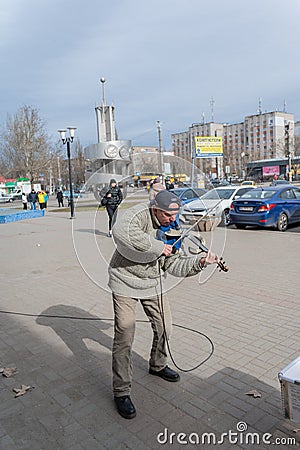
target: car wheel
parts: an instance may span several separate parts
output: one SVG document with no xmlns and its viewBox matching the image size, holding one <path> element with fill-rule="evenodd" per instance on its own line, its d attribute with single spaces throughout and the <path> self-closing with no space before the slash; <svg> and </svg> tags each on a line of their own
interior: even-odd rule
<svg viewBox="0 0 300 450">
<path fill-rule="evenodd" d="M 246 227 L 246 225 L 242 224 L 235 224 L 236 228 L 239 229 L 245 229 Z"/>
<path fill-rule="evenodd" d="M 286 231 L 286 230 L 288 226 L 288 218 L 286 214 L 287 213 L 281 212 L 283 213 L 280 213 L 277 223 L 277 228 L 278 230 L 283 232 Z"/>
<path fill-rule="evenodd" d="M 223 211 L 220 226 L 224 227 L 225 225 L 225 227 L 229 225 L 230 225 L 230 217 L 229 213 L 230 213 L 229 209 L 227 209 Z"/>
</svg>

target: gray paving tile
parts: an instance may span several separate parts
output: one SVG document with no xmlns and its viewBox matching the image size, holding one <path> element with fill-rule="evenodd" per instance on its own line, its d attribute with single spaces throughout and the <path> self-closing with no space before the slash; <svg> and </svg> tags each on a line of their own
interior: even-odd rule
<svg viewBox="0 0 300 450">
<path fill-rule="evenodd" d="M 174 386 L 147 374 L 151 332 L 149 324 L 138 324 L 134 350 L 134 368 L 133 397 L 138 413 L 136 419 L 128 421 L 118 416 L 113 403 L 111 391 L 111 366 L 112 322 L 93 321 L 0 315 L 0 338 L 1 366 L 18 366 L 18 374 L 10 379 L 1 378 L 0 393 L 0 449 L 21 448 L 30 450 L 131 448 L 135 450 L 161 448 L 155 441 L 157 433 L 165 427 L 187 433 L 192 431 L 221 433 L 235 428 L 238 420 L 245 420 L 251 430 L 258 432 L 270 432 L 282 437 L 295 437 L 292 424 L 283 417 L 277 372 L 299 355 L 299 338 L 300 305 L 295 299 L 295 292 L 300 290 L 295 236 L 288 233 L 264 232 L 250 233 L 227 229 L 225 256 L 231 264 L 228 274 L 215 274 L 206 284 L 199 285 L 196 277 L 184 280 L 171 293 L 171 305 L 174 322 L 206 333 L 213 339 L 216 348 L 213 357 L 193 373 L 182 373 L 180 382 Z M 0 277 L 4 309 L 17 311 L 97 317 L 112 317 L 112 306 L 110 294 L 101 289 L 88 278 L 78 263 L 73 245 L 69 221 L 49 213 L 43 220 L 43 226 L 35 223 L 17 223 L 1 228 L 0 247 L 2 253 L 7 255 L 7 265 Z M 206 356 L 209 350 L 206 342 L 194 333 L 174 327 L 171 345 L 175 355 L 181 365 L 190 367 Z M 280 252 L 289 255 L 289 270 L 284 265 L 278 273 L 268 262 L 275 259 Z M 33 385 L 35 390 L 16 400 L 11 389 L 22 383 Z M 111 240 L 96 236 L 103 252 L 109 255 L 113 249 Z M 262 399 L 249 398 L 245 393 L 254 388 L 262 392 Z M 37 251 L 35 241 L 44 239 L 45 244 Z M 223 230 L 218 229 L 213 237 L 218 241 Z M 22 275 L 15 277 L 9 267 L 13 267 Z M 93 256 L 92 247 L 86 243 L 86 251 Z M 266 251 L 257 259 L 257 248 Z M 105 229 L 106 223 L 99 221 L 99 229 Z M 146 318 L 139 308 L 137 317 Z M 81 218 L 88 223 L 87 216 L 83 211 Z M 43 268 L 38 275 L 34 273 L 37 267 Z M 16 245 L 12 248 L 10 244 L 12 237 Z M 81 240 L 86 233 L 78 232 Z M 91 263 L 97 265 L 96 257 Z M 14 284 L 6 282 L 13 278 Z"/>
</svg>

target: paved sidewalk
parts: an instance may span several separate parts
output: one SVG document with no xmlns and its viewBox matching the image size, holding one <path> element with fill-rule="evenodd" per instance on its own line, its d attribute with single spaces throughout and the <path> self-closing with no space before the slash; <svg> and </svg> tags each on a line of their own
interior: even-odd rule
<svg viewBox="0 0 300 450">
<path fill-rule="evenodd" d="M 1 274 L 0 367 L 17 367 L 17 373 L 10 378 L 0 377 L 0 449 L 62 450 L 192 448 L 198 445 L 178 443 L 189 438 L 193 442 L 204 433 L 212 433 L 219 440 L 222 433 L 237 432 L 237 422 L 243 422 L 248 431 L 238 433 L 238 443 L 230 443 L 227 436 L 219 447 L 226 449 L 271 448 L 262 442 L 263 433 L 272 433 L 271 442 L 282 439 L 277 448 L 296 448 L 300 441 L 299 425 L 283 418 L 277 373 L 300 354 L 299 254 L 300 250 L 299 234 L 290 232 L 220 229 L 213 233 L 213 248 L 220 253 L 225 242 L 224 258 L 230 267 L 229 273 L 204 272 L 207 279 L 192 277 L 176 285 L 169 294 L 174 324 L 201 331 L 209 336 L 215 344 L 215 354 L 197 370 L 181 374 L 181 383 L 169 383 L 147 374 L 151 331 L 148 323 L 138 322 L 134 347 L 134 381 L 132 395 L 138 415 L 134 420 L 123 419 L 116 412 L 111 395 L 111 348 L 113 317 L 110 293 L 105 289 L 107 262 L 113 250 L 113 241 L 107 237 L 107 213 L 95 211 L 76 211 L 76 219 L 71 221 L 67 212 L 47 212 L 44 218 L 0 225 Z M 175 361 L 184 368 L 191 368 L 208 355 L 210 346 L 199 334 L 174 326 L 171 345 Z M 249 432 L 256 432 L 261 440 L 259 445 L 246 445 L 244 438 Z M 22 397 L 14 398 L 13 388 L 19 388 L 23 384 L 35 387 Z M 260 399 L 245 394 L 255 388 L 262 394 Z M 146 320 L 142 310 L 138 307 L 138 319 Z M 30 315 L 4 314 L 3 311 L 23 313 Z M 207 442 L 197 448 L 212 448 Z M 286 442 L 291 438 L 298 441 L 294 444 Z"/>
</svg>

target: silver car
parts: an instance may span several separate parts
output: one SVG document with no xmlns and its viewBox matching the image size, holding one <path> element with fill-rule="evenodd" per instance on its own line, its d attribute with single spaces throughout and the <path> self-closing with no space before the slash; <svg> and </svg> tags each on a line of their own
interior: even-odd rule
<svg viewBox="0 0 300 450">
<path fill-rule="evenodd" d="M 230 222 L 229 213 L 232 201 L 240 197 L 245 193 L 255 187 L 249 186 L 235 186 L 231 185 L 231 186 L 218 187 L 209 191 L 205 194 L 199 200 L 195 200 L 183 206 L 181 213 L 181 217 L 183 217 L 184 222 L 190 223 L 197 222 L 203 216 L 203 220 L 208 216 L 217 220 L 221 226 L 228 226 Z"/>
</svg>

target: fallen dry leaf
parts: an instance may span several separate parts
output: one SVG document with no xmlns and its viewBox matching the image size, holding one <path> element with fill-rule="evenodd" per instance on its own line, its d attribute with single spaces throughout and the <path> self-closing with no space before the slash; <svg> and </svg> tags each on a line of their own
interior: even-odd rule
<svg viewBox="0 0 300 450">
<path fill-rule="evenodd" d="M 21 395 L 27 394 L 25 393 L 32 389 L 32 387 L 31 386 L 21 385 L 21 389 L 15 388 L 12 390 L 16 393 L 15 398 L 18 397 L 23 396 Z"/>
<path fill-rule="evenodd" d="M 8 378 L 9 377 L 10 377 L 16 373 L 17 369 L 18 368 L 12 367 L 10 367 L 5 368 L 0 368 L 0 373 L 2 373 L 2 375 Z"/>
<path fill-rule="evenodd" d="M 254 389 L 255 390 L 248 391 L 250 392 L 245 393 L 245 395 L 253 396 L 255 398 L 260 398 L 262 396 L 260 392 Z"/>
</svg>

